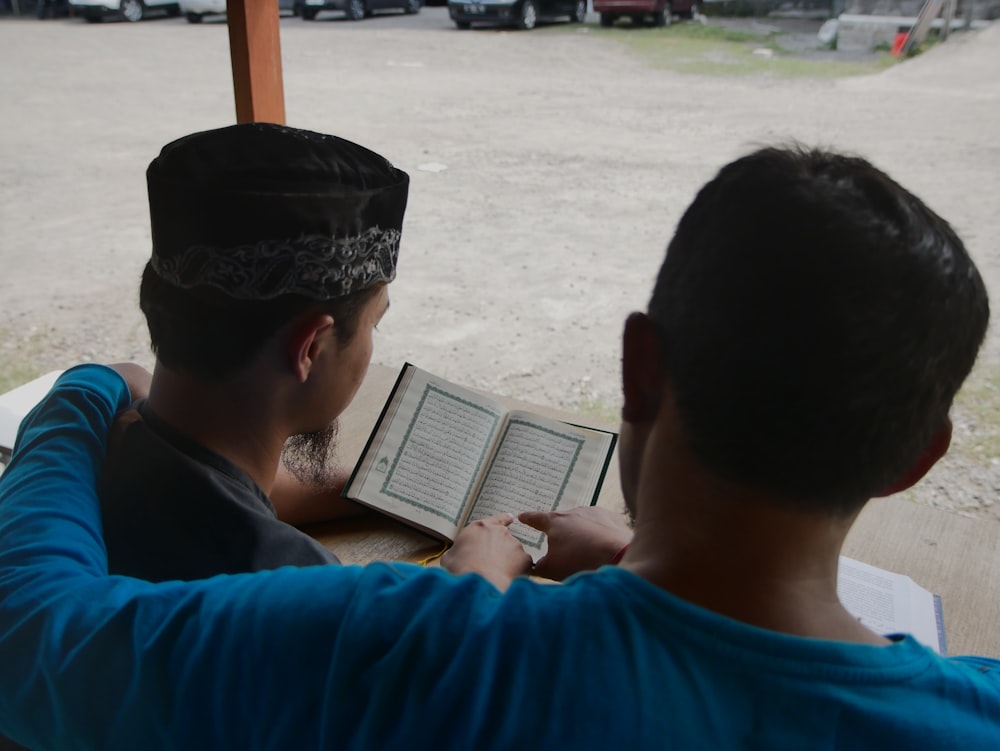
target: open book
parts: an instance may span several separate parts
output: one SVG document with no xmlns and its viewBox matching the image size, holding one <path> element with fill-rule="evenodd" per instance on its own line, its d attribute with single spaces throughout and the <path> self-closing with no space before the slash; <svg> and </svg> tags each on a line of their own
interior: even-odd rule
<svg viewBox="0 0 1000 751">
<path fill-rule="evenodd" d="M 876 633 L 883 635 L 909 633 L 918 641 L 944 656 L 947 651 L 940 597 L 919 586 L 909 577 L 841 556 L 838 579 L 838 594 L 844 607 L 864 625 Z"/>
<path fill-rule="evenodd" d="M 450 541 L 470 521 L 506 512 L 564 509 L 595 504 L 617 439 L 616 433 L 569 424 L 524 411 L 509 410 L 495 400 L 456 385 L 406 363 L 353 473 L 342 494 L 435 536 Z M 509 529 L 536 561 L 545 553 L 545 535 L 516 521 Z"/>
</svg>

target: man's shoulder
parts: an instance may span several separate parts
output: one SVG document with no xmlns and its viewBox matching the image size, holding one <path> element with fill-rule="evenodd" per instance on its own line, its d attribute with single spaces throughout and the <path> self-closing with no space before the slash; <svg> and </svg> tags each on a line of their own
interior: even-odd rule
<svg viewBox="0 0 1000 751">
<path fill-rule="evenodd" d="M 169 489 L 177 505 L 184 505 L 188 498 L 197 498 L 201 507 L 212 498 L 238 500 L 241 504 L 273 516 L 273 508 L 267 496 L 246 472 L 225 458 L 175 430 L 151 410 L 145 400 L 138 400 L 117 415 L 109 440 L 105 471 L 104 494 L 125 492 L 132 496 L 139 490 L 156 494 Z M 178 492 L 185 489 L 191 490 L 191 496 L 179 496 Z"/>
<path fill-rule="evenodd" d="M 283 565 L 309 565 L 337 563 L 336 557 L 305 534 L 278 521 L 270 499 L 248 474 L 224 458 L 171 429 L 140 400 L 118 416 L 103 469 L 99 493 L 110 571 L 153 581 L 206 578 L 213 575 L 276 568 Z"/>
<path fill-rule="evenodd" d="M 943 670 L 950 679 L 955 680 L 967 681 L 995 694 L 998 702 L 998 709 L 1000 709 L 1000 659 L 980 656 L 961 655 L 944 658 L 944 663 L 947 667 Z"/>
</svg>

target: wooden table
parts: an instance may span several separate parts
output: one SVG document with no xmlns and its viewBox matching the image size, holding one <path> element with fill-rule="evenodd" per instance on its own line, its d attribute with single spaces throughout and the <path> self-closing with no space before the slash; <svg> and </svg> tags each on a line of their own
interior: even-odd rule
<svg viewBox="0 0 1000 751">
<path fill-rule="evenodd" d="M 843 553 L 848 556 L 894 572 L 907 574 L 920 585 L 941 596 L 950 654 L 975 654 L 1000 658 L 1000 524 L 972 519 L 890 497 L 870 502 L 849 535 Z M 418 561 L 440 550 L 443 544 L 381 515 L 369 514 L 359 518 L 311 527 L 307 531 L 335 551 L 344 563 L 365 563 L 375 560 L 399 560 Z M 344 463 L 352 467 L 361 452 L 399 371 L 373 364 L 357 397 L 341 419 L 339 454 Z M 623 510 L 617 454 L 613 458 L 597 505 L 616 510 Z M 525 407 L 554 418 L 581 421 L 579 417 L 551 408 L 500 398 L 508 406 Z M 617 429 L 613 426 L 594 424 L 598 427 Z"/>
</svg>

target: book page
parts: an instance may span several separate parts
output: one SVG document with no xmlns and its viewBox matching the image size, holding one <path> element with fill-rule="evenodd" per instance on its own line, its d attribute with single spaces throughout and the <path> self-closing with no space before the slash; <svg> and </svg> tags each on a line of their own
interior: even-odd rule
<svg viewBox="0 0 1000 751">
<path fill-rule="evenodd" d="M 467 522 L 501 513 L 515 514 L 527 510 L 546 510 L 565 509 L 593 503 L 614 441 L 613 434 L 581 428 L 522 411 L 511 411 L 498 447 L 487 472 Z M 531 527 L 515 522 L 510 529 L 536 561 L 546 551 L 545 536 Z"/>
<path fill-rule="evenodd" d="M 402 382 L 388 405 L 384 416 L 345 494 L 450 539 L 456 533 L 467 503 L 474 491 L 480 471 L 484 466 L 505 414 L 503 407 L 484 397 L 435 377 L 410 365 Z"/>
<path fill-rule="evenodd" d="M 940 654 L 946 652 L 939 602 L 932 593 L 916 584 L 910 577 L 888 571 L 845 557 L 841 555 L 838 580 L 838 594 L 844 607 L 864 625 L 880 635 L 907 633 Z"/>
</svg>

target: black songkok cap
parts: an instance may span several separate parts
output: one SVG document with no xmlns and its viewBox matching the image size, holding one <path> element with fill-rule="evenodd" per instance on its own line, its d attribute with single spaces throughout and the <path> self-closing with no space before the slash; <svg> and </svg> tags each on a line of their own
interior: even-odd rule
<svg viewBox="0 0 1000 751">
<path fill-rule="evenodd" d="M 287 294 L 299 294 L 319 301 L 336 298 L 394 278 L 409 177 L 377 153 L 342 138 L 278 125 L 252 122 L 193 134 L 166 145 L 147 170 L 153 248 L 150 266 L 166 282 L 191 291 L 208 287 L 240 300 L 264 300 Z"/>
</svg>

